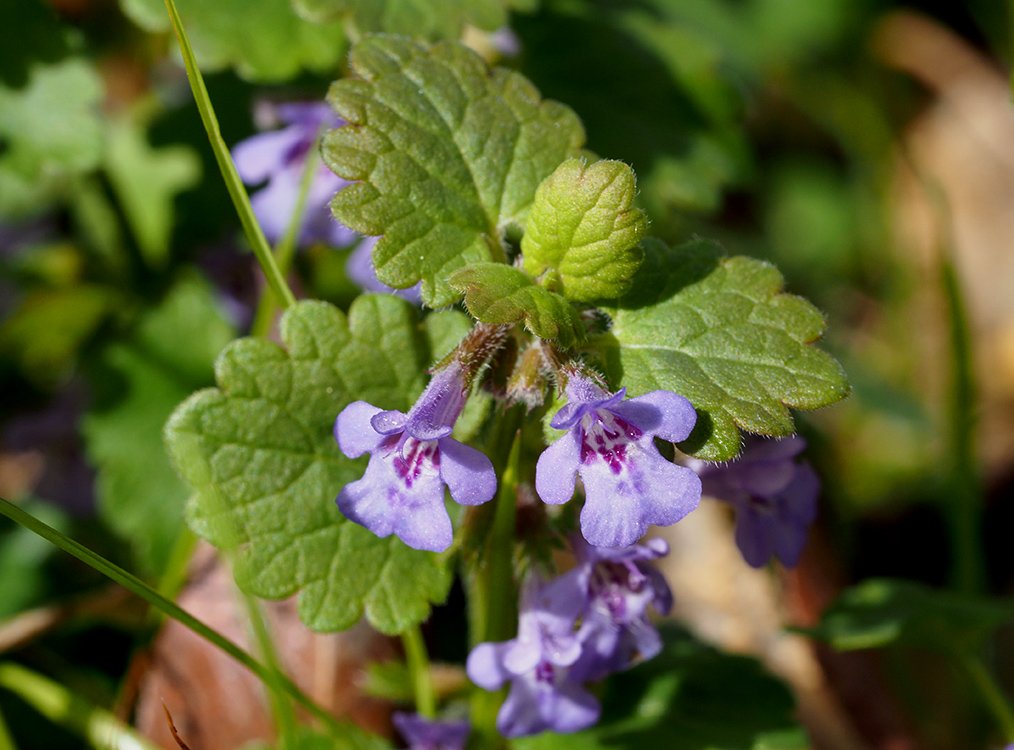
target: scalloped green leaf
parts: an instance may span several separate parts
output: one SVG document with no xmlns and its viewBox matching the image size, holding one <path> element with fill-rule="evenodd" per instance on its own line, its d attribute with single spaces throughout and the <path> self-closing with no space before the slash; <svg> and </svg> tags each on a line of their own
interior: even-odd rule
<svg viewBox="0 0 1014 750">
<path fill-rule="evenodd" d="M 177 409 L 166 428 L 167 445 L 178 472 L 196 490 L 188 507 L 188 520 L 195 531 L 219 547 L 236 551 L 234 569 L 238 583 L 253 595 L 278 599 L 300 591 L 298 609 L 302 621 L 317 631 L 333 631 L 350 627 L 364 614 L 382 632 L 394 634 L 427 618 L 430 604 L 444 599 L 452 577 L 443 556 L 411 549 L 394 537 L 381 539 L 340 515 L 334 500 L 343 485 L 362 476 L 366 459 L 349 460 L 340 453 L 331 434 L 335 416 L 351 401 L 361 399 L 385 408 L 407 409 L 421 389 L 431 354 L 412 305 L 388 295 L 366 295 L 356 300 L 347 317 L 329 303 L 303 301 L 285 313 L 282 323 L 283 348 L 264 339 L 239 339 L 224 350 L 216 364 L 217 388 L 196 393 Z"/>
<path fill-rule="evenodd" d="M 288 0 L 258 0 L 254 4 L 243 0 L 177 0 L 176 4 L 202 70 L 212 71 L 230 67 L 245 78 L 258 81 L 277 82 L 291 79 L 305 69 L 322 73 L 333 71 L 345 53 L 345 37 L 341 22 L 315 23 L 299 17 Z M 167 32 L 171 28 L 164 0 L 119 0 L 124 13 L 144 29 L 153 32 Z"/>
<path fill-rule="evenodd" d="M 611 330 L 597 341 L 611 379 L 636 395 L 655 389 L 668 389 L 686 396 L 698 411 L 698 424 L 681 449 L 708 460 L 730 460 L 740 451 L 739 430 L 774 436 L 788 435 L 795 429 L 789 408 L 816 409 L 846 397 L 849 388 L 842 367 L 828 354 L 810 345 L 822 335 L 826 323 L 821 313 L 806 300 L 783 292 L 783 277 L 771 264 L 745 257 L 726 257 L 718 243 L 699 239 L 672 249 L 656 239 L 641 243 L 647 255 L 629 293 L 610 312 L 613 322 Z"/>
<path fill-rule="evenodd" d="M 643 256 L 638 244 L 648 224 L 644 213 L 633 206 L 636 190 L 636 180 L 632 169 L 623 162 L 607 160 L 586 164 L 583 159 L 573 158 L 562 163 L 538 188 L 521 245 L 524 256 L 524 268 L 533 278 L 548 274 L 544 281 L 549 288 L 558 290 L 564 297 L 581 302 L 618 298 L 628 289 Z"/>
<path fill-rule="evenodd" d="M 523 226 L 539 183 L 567 158 L 576 155 L 584 141 L 584 131 L 576 115 L 562 104 L 543 100 L 532 84 L 515 72 L 499 68 L 489 69 L 478 55 L 463 45 L 447 42 L 429 46 L 401 37 L 377 35 L 367 37 L 352 49 L 351 77 L 334 82 L 327 99 L 348 125 L 330 132 L 323 142 L 324 159 L 335 173 L 355 183 L 337 193 L 331 205 L 337 220 L 365 234 L 382 236 L 372 253 L 379 279 L 393 288 L 406 288 L 421 280 L 423 300 L 433 308 L 449 304 L 458 298 L 445 279 L 467 263 L 504 260 L 503 235 L 509 226 Z"/>
<path fill-rule="evenodd" d="M 466 308 L 477 320 L 492 324 L 509 324 L 523 322 L 528 329 L 541 338 L 558 340 L 562 346 L 569 347 L 584 337 L 581 321 L 575 309 L 562 297 L 539 286 L 523 272 L 511 266 L 499 263 L 475 263 L 458 270 L 448 279 L 451 287 L 463 293 Z"/>
<path fill-rule="evenodd" d="M 312 21 L 327 21 L 340 18 L 351 24 L 359 34 L 383 32 L 428 39 L 459 39 L 466 24 L 492 31 L 506 24 L 507 14 L 503 0 L 293 0 L 293 5 L 299 14 Z"/>
</svg>

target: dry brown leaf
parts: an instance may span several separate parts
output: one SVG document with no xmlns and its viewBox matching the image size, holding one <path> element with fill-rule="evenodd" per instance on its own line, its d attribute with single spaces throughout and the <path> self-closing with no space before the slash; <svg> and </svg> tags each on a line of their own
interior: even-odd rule
<svg viewBox="0 0 1014 750">
<path fill-rule="evenodd" d="M 269 704 L 262 682 L 240 664 L 175 621 L 167 621 L 154 643 L 150 659 L 141 680 L 136 723 L 141 732 L 169 750 L 178 750 L 171 728 L 165 722 L 164 710 L 172 712 L 179 735 L 196 748 L 235 749 L 252 740 L 271 741 L 274 735 Z M 313 633 L 298 620 L 294 600 L 266 603 L 266 614 L 283 668 L 302 690 L 333 714 L 376 732 L 389 732 L 389 704 L 363 695 L 357 685 L 367 664 L 396 656 L 395 643 L 362 624 L 340 634 L 326 635 Z M 192 578 L 177 601 L 184 609 L 255 654 L 248 631 L 248 619 L 230 574 L 209 546 L 202 545 L 194 559 Z"/>
</svg>

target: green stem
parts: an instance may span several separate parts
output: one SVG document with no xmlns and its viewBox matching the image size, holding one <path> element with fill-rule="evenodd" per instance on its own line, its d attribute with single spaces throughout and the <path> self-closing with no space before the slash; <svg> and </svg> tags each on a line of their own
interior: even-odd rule
<svg viewBox="0 0 1014 750">
<path fill-rule="evenodd" d="M 165 0 L 165 4 L 182 53 L 188 79 L 213 152 L 245 234 L 273 292 L 286 308 L 295 304 L 295 299 L 271 251 L 261 228 L 255 217 L 247 192 L 239 176 L 220 131 L 220 127 L 203 79 L 177 9 L 174 0 Z"/>
<path fill-rule="evenodd" d="M 158 750 L 157 746 L 144 738 L 117 719 L 110 713 L 93 705 L 49 679 L 13 663 L 0 664 L 0 685 L 18 696 L 51 721 L 84 737 L 90 745 L 98 750 Z"/>
<path fill-rule="evenodd" d="M 17 750 L 16 746 L 8 728 L 2 712 L 0 712 L 0 750 Z"/>
<path fill-rule="evenodd" d="M 196 547 L 197 539 L 196 535 L 184 526 L 181 530 L 170 552 L 170 556 L 165 568 L 158 582 L 157 592 L 167 599 L 174 600 L 186 583 L 190 561 Z M 158 623 L 164 618 L 157 609 L 151 609 L 150 618 L 153 623 Z"/>
<path fill-rule="evenodd" d="M 473 584 L 469 599 L 469 606 L 473 611 L 471 620 L 473 645 L 480 642 L 509 640 L 516 631 L 516 598 L 512 572 L 518 482 L 520 469 L 521 435 L 517 427 L 519 421 L 516 411 L 503 414 L 499 431 L 490 451 L 493 456 L 502 456 L 507 451 L 506 459 L 499 462 L 499 485 L 491 531 L 484 548 L 487 552 L 481 559 L 473 577 Z M 489 749 L 501 748 L 505 743 L 496 728 L 496 718 L 505 695 L 505 690 L 489 691 L 476 689 L 471 695 L 471 720 L 473 728 L 473 739 L 469 747 Z"/>
<path fill-rule="evenodd" d="M 280 688 L 324 725 L 337 734 L 343 731 L 341 723 L 313 701 L 285 676 L 276 673 L 239 646 L 164 597 L 143 581 L 36 518 L 5 499 L 0 498 L 0 515 L 5 516 L 118 583 L 166 615 L 176 620 L 229 655 L 265 682 L 276 679 Z"/>
<path fill-rule="evenodd" d="M 950 497 L 952 545 L 954 560 L 952 568 L 953 585 L 960 591 L 973 593 L 983 589 L 984 565 L 980 546 L 982 501 L 980 484 L 975 457 L 975 416 L 976 398 L 972 365 L 971 338 L 964 295 L 952 259 L 944 253 L 940 260 L 941 281 L 947 307 L 951 350 L 951 389 L 948 419 L 948 453 L 951 463 Z"/>
<path fill-rule="evenodd" d="M 986 667 L 978 657 L 967 657 L 962 661 L 965 668 L 1003 733 L 1006 743 L 1014 742 L 1014 711 L 1001 690 Z"/>
<path fill-rule="evenodd" d="M 416 625 L 402 633 L 402 639 L 414 693 L 417 712 L 425 718 L 434 718 L 436 714 L 436 705 L 429 667 L 428 654 L 420 628 Z"/>
<path fill-rule="evenodd" d="M 297 721 L 290 699 L 278 679 L 283 676 L 277 651 L 262 609 L 258 601 L 245 593 L 240 592 L 248 613 L 254 638 L 257 644 L 260 655 L 271 671 L 270 679 L 266 681 L 273 716 L 278 733 L 280 750 L 294 747 L 297 740 Z"/>
<path fill-rule="evenodd" d="M 283 276 L 288 274 L 295 252 L 299 232 L 302 226 L 308 195 L 315 174 L 320 165 L 317 157 L 319 140 L 319 135 L 308 153 L 301 177 L 299 192 L 293 213 L 288 222 L 285 233 L 274 248 L 274 257 Z M 251 330 L 252 336 L 266 336 L 270 330 L 276 308 L 278 303 L 275 295 L 268 290 L 260 297 Z"/>
</svg>

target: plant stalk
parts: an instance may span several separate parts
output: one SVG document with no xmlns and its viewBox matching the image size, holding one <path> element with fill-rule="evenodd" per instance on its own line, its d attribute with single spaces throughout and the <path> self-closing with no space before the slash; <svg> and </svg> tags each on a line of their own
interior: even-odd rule
<svg viewBox="0 0 1014 750">
<path fill-rule="evenodd" d="M 426 646 L 419 626 L 414 626 L 402 633 L 402 640 L 414 694 L 417 713 L 422 717 L 431 719 L 436 716 L 436 705 L 429 665 L 429 661 Z"/>
<path fill-rule="evenodd" d="M 133 729 L 119 721 L 110 713 L 89 703 L 57 683 L 17 664 L 7 663 L 0 665 L 0 685 L 23 700 L 51 721 L 81 736 L 96 750 L 158 750 L 157 746 L 136 733 Z M 0 747 L 4 746 L 0 738 Z"/>
<path fill-rule="evenodd" d="M 292 681 L 263 664 L 242 648 L 156 591 L 146 583 L 88 548 L 46 524 L 7 500 L 0 498 L 0 513 L 106 576 L 130 591 L 167 616 L 173 618 L 192 631 L 225 652 L 267 684 L 273 679 L 277 681 L 280 688 L 337 736 L 344 731 L 342 724 L 300 690 Z"/>
<path fill-rule="evenodd" d="M 229 150 L 222 137 L 219 124 L 206 87 L 174 0 L 165 0 L 165 4 L 182 53 L 188 79 L 215 158 L 245 234 L 275 296 L 287 308 L 295 304 L 295 298 L 271 252 L 269 245 L 255 216 L 248 195 L 231 158 Z"/>
<path fill-rule="evenodd" d="M 998 685 L 980 658 L 970 655 L 963 660 L 963 664 L 973 683 L 996 721 L 1004 736 L 1005 742 L 1014 743 L 1014 711 Z"/>
</svg>

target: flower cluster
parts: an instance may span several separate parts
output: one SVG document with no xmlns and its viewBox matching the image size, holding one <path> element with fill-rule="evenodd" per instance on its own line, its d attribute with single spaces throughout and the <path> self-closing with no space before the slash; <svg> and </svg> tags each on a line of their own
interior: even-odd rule
<svg viewBox="0 0 1014 750">
<path fill-rule="evenodd" d="M 790 568 L 798 563 L 807 538 L 808 527 L 815 520 L 820 484 L 818 476 L 809 464 L 798 460 L 807 443 L 801 437 L 793 436 L 780 440 L 751 440 L 738 460 L 728 465 L 711 464 L 696 460 L 688 462 L 701 476 L 705 494 L 729 503 L 736 508 L 735 540 L 746 562 L 754 567 L 763 567 L 774 555 Z"/>
<path fill-rule="evenodd" d="M 589 378 L 574 374 L 569 377 L 566 391 L 569 401 L 553 418 L 551 426 L 568 432 L 542 453 L 536 468 L 536 490 L 544 502 L 561 505 L 574 495 L 577 475 L 584 483 L 585 504 L 581 513 L 581 530 L 587 542 L 598 547 L 625 548 L 637 542 L 650 524 L 667 525 L 677 522 L 699 504 L 702 484 L 693 470 L 664 460 L 653 443 L 655 437 L 674 442 L 687 438 L 697 418 L 690 401 L 669 391 L 656 391 L 625 401 L 625 390 L 610 394 Z M 466 400 L 469 375 L 456 359 L 439 371 L 408 414 L 383 410 L 365 402 L 353 402 L 336 419 L 334 434 L 343 453 L 353 459 L 368 452 L 372 456 L 363 478 L 344 487 L 336 502 L 344 515 L 382 537 L 393 533 L 416 549 L 442 551 L 450 545 L 453 531 L 442 502 L 445 484 L 454 500 L 467 506 L 485 503 L 495 494 L 496 478 L 489 458 L 449 437 Z"/>
<path fill-rule="evenodd" d="M 444 486 L 448 488 L 453 499 L 464 506 L 488 502 L 496 492 L 496 477 L 490 460 L 481 452 L 449 437 L 465 403 L 468 378 L 459 363 L 453 362 L 437 373 L 408 414 L 393 410 L 386 411 L 362 401 L 353 402 L 340 413 L 335 423 L 334 434 L 342 452 L 351 459 L 370 452 L 370 460 L 363 478 L 344 486 L 337 499 L 338 507 L 345 516 L 381 537 L 394 534 L 412 548 L 443 552 L 452 542 L 452 526 L 444 504 Z"/>
<path fill-rule="evenodd" d="M 324 129 L 341 127 L 345 124 L 326 104 L 319 102 L 292 102 L 262 107 L 270 121 L 283 124 L 282 128 L 259 133 L 237 144 L 231 153 L 241 179 L 248 185 L 267 184 L 251 196 L 251 205 L 267 239 L 274 244 L 286 233 L 299 202 L 307 159 L 314 159 L 317 163 L 308 189 L 297 242 L 302 246 L 319 242 L 343 248 L 359 240 L 348 259 L 346 270 L 349 279 L 366 291 L 394 293 L 418 305 L 420 297 L 418 285 L 406 290 L 394 290 L 378 281 L 372 259 L 372 250 L 378 238 L 361 236 L 332 217 L 329 205 L 331 198 L 349 183 L 330 171 L 311 149 Z"/>
<path fill-rule="evenodd" d="M 535 577 L 530 578 L 522 595 L 517 638 L 504 642 L 479 644 L 468 657 L 467 673 L 474 683 L 491 691 L 510 681 L 511 689 L 497 717 L 497 730 L 506 737 L 518 737 L 549 730 L 560 732 L 576 732 L 597 722 L 600 705 L 584 685 L 630 666 L 635 660 L 653 658 L 661 648 L 659 635 L 646 617 L 649 603 L 660 613 L 666 613 L 671 605 L 671 592 L 661 575 L 648 563 L 668 553 L 666 545 L 659 540 L 619 550 L 596 549 L 579 540 L 575 542 L 578 566 L 546 584 Z"/>
<path fill-rule="evenodd" d="M 574 495 L 576 479 L 580 475 L 584 486 L 585 504 L 581 513 L 581 531 L 588 543 L 602 547 L 627 547 L 643 536 L 649 524 L 664 526 L 674 524 L 698 506 L 701 495 L 701 483 L 693 471 L 665 460 L 654 445 L 654 437 L 671 442 L 685 441 L 696 422 L 696 411 L 687 399 L 669 391 L 659 390 L 625 401 L 625 388 L 611 394 L 588 377 L 572 373 L 564 390 L 569 400 L 552 419 L 551 427 L 568 432 L 551 445 L 539 458 L 536 472 L 536 490 L 543 501 L 552 504 L 563 504 Z"/>
<path fill-rule="evenodd" d="M 325 103 L 318 102 L 293 102 L 269 107 L 271 119 L 281 123 L 284 127 L 254 135 L 236 145 L 231 152 L 237 171 L 245 184 L 254 185 L 266 182 L 265 186 L 251 196 L 251 205 L 267 239 L 276 243 L 285 233 L 296 211 L 307 158 L 318 160 L 308 191 L 298 239 L 301 245 L 321 242 L 337 246 L 345 246 L 360 238 L 357 233 L 332 218 L 328 205 L 334 194 L 348 183 L 332 173 L 312 150 L 323 129 L 339 127 L 344 124 Z"/>
</svg>

